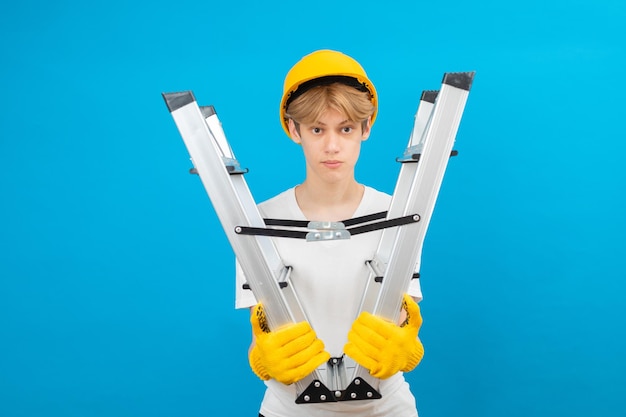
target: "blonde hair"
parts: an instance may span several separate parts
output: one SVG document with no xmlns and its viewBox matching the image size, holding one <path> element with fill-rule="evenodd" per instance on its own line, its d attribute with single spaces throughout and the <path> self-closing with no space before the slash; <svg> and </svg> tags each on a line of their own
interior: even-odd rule
<svg viewBox="0 0 626 417">
<path fill-rule="evenodd" d="M 285 116 L 286 120 L 293 119 L 299 132 L 299 124 L 312 124 L 319 120 L 323 113 L 329 109 L 333 109 L 345 115 L 348 120 L 361 123 L 365 129 L 368 119 L 374 114 L 375 108 L 371 100 L 371 95 L 367 92 L 360 91 L 353 87 L 342 83 L 333 83 L 326 85 L 322 85 L 312 88 L 293 100 L 286 109 Z"/>
</svg>

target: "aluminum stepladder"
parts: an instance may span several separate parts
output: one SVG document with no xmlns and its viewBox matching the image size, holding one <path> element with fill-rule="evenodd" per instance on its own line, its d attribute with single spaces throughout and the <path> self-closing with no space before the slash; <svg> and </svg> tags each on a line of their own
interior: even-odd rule
<svg viewBox="0 0 626 417">
<path fill-rule="evenodd" d="M 397 160 L 402 164 L 390 206 L 384 221 L 380 222 L 383 232 L 374 258 L 368 262 L 370 270 L 360 309 L 397 322 L 399 316 L 402 296 L 407 290 L 411 279 L 419 268 L 422 245 L 447 164 L 474 75 L 473 72 L 444 74 L 441 89 L 437 91 L 426 91 L 422 94 L 409 144 L 402 157 Z M 308 320 L 290 280 L 291 267 L 284 265 L 270 236 L 282 236 L 274 230 L 267 228 L 244 178 L 246 170 L 241 168 L 229 144 L 213 106 L 198 106 L 192 91 L 162 93 L 167 106 L 185 143 L 194 167 L 193 171 L 199 175 L 256 300 L 264 305 L 270 330 L 283 325 Z M 380 381 L 370 375 L 368 371 L 347 358 L 328 364 L 325 378 L 321 367 L 295 384 L 297 393 L 296 403 L 314 403 L 382 398 L 378 389 Z M 308 223 L 307 240 L 324 240 L 349 237 L 349 233 L 340 222 L 321 222 Z M 383 228 L 385 224 L 401 218 L 401 227 Z"/>
</svg>

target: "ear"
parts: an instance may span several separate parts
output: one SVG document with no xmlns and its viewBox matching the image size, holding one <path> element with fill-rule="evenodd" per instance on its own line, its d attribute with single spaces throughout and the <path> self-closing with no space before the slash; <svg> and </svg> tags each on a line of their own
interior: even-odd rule
<svg viewBox="0 0 626 417">
<path fill-rule="evenodd" d="M 362 141 L 364 141 L 368 139 L 370 135 L 371 131 L 371 115 L 367 120 L 364 127 L 363 128 L 362 137 Z"/>
<path fill-rule="evenodd" d="M 301 139 L 299 134 L 296 128 L 295 123 L 293 119 L 289 119 L 288 121 L 288 125 L 291 139 L 297 144 L 301 144 Z"/>
</svg>

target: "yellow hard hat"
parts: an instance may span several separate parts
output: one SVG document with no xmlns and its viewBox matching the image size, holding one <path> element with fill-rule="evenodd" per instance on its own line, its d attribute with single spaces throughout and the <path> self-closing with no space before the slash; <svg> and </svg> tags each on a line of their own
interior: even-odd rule
<svg viewBox="0 0 626 417">
<path fill-rule="evenodd" d="M 334 82 L 341 82 L 354 87 L 360 90 L 369 92 L 374 109 L 371 122 L 373 124 L 377 114 L 378 98 L 374 85 L 369 79 L 362 66 L 354 59 L 340 52 L 329 50 L 318 50 L 305 56 L 290 69 L 285 78 L 283 94 L 280 107 L 280 118 L 282 127 L 289 137 L 288 121 L 285 117 L 286 109 L 291 101 L 306 91 L 313 87 Z"/>
</svg>

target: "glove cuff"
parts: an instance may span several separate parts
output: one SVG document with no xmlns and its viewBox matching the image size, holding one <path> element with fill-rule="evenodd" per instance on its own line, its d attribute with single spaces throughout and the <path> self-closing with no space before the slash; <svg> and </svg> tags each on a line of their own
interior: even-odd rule
<svg viewBox="0 0 626 417">
<path fill-rule="evenodd" d="M 249 356 L 249 363 L 252 370 L 260 379 L 265 381 L 270 379 L 270 376 L 265 368 L 262 363 L 260 354 L 256 345 L 251 350 Z"/>
<path fill-rule="evenodd" d="M 417 339 L 414 347 L 410 353 L 407 357 L 407 361 L 405 365 L 400 371 L 406 372 L 410 372 L 419 364 L 422 359 L 424 355 L 424 349 L 423 345 L 419 339 Z"/>
</svg>

